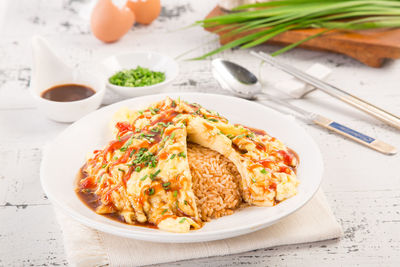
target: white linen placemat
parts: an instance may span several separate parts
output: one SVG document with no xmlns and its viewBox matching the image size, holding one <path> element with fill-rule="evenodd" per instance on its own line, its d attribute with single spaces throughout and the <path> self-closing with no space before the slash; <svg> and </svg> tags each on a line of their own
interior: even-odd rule
<svg viewBox="0 0 400 267">
<path fill-rule="evenodd" d="M 312 200 L 296 212 L 270 227 L 245 235 L 224 240 L 185 244 L 169 244 L 148 242 L 118 237 L 89 228 L 77 222 L 56 210 L 57 217 L 63 232 L 64 243 L 68 261 L 71 266 L 137 266 L 191 259 L 232 254 L 275 246 L 311 242 L 336 238 L 342 236 L 342 231 L 333 214 L 322 191 L 320 189 Z"/>
</svg>

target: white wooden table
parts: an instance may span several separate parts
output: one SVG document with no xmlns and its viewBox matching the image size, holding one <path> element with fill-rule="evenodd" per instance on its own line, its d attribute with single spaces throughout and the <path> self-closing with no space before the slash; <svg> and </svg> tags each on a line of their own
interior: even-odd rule
<svg viewBox="0 0 400 267">
<path fill-rule="evenodd" d="M 204 43 L 204 45 L 188 56 L 197 55 L 216 47 L 215 36 L 198 28 L 183 30 L 178 29 L 204 17 L 217 1 L 164 1 L 162 15 L 149 27 L 139 26 L 134 28 L 119 42 L 112 44 L 104 44 L 95 39 L 90 32 L 87 22 L 78 15 L 81 5 L 80 1 L 65 0 L 61 1 L 3 0 L 0 4 L 0 262 L 0 266 L 38 266 L 67 265 L 60 229 L 55 219 L 52 206 L 42 191 L 39 180 L 39 169 L 43 146 L 69 125 L 48 121 L 36 108 L 28 91 L 31 69 L 30 37 L 34 34 L 41 34 L 52 43 L 69 64 L 89 69 L 95 61 L 113 53 L 132 50 L 152 50 L 177 56 Z M 322 152 L 325 165 L 325 174 L 322 186 L 337 218 L 344 230 L 344 238 L 337 240 L 265 249 L 234 255 L 181 262 L 164 266 L 219 266 L 242 265 L 269 266 L 283 265 L 292 266 L 349 265 L 400 266 L 400 155 L 385 156 L 314 126 L 301 123 L 316 140 Z M 344 56 L 297 49 L 279 57 L 285 61 L 302 68 L 318 62 L 334 69 L 329 81 L 396 114 L 400 114 L 400 61 L 387 63 L 383 69 L 372 69 Z M 400 148 L 400 132 L 322 93 L 314 92 L 305 99 L 292 101 L 297 105 L 302 106 L 330 117 L 372 136 L 380 138 Z M 170 88 L 175 91 L 199 91 L 221 93 L 216 81 L 210 77 L 210 60 L 202 61 L 180 61 L 180 75 Z M 221 56 L 238 62 L 258 72 L 259 62 L 244 51 L 227 51 Z M 280 79 L 288 77 L 269 67 L 262 67 L 263 80 Z M 105 104 L 116 102 L 119 98 L 108 92 Z M 277 47 L 263 46 L 264 51 L 273 51 Z"/>
</svg>

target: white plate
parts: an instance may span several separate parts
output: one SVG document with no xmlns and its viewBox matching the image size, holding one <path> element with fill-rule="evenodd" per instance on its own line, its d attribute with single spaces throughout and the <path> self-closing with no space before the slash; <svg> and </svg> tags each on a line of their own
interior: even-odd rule
<svg viewBox="0 0 400 267">
<path fill-rule="evenodd" d="M 86 154 L 96 149 L 102 148 L 111 138 L 109 122 L 114 112 L 124 106 L 134 109 L 141 109 L 156 101 L 166 98 L 167 94 L 145 96 L 127 100 L 101 109 L 90 114 L 68 127 L 56 140 L 46 147 L 41 166 L 41 180 L 43 189 L 51 201 L 59 208 L 83 224 L 108 233 L 125 237 L 156 242 L 195 242 L 217 240 L 236 236 L 252 232 L 270 225 L 296 211 L 311 199 L 319 187 L 322 177 L 323 165 L 320 152 L 316 144 L 303 128 L 286 116 L 262 105 L 234 97 L 219 95 L 195 93 L 172 93 L 167 96 L 198 103 L 209 109 L 216 110 L 232 122 L 266 130 L 271 135 L 277 137 L 298 153 L 300 158 L 300 165 L 298 169 L 298 177 L 301 182 L 299 186 L 297 195 L 273 207 L 249 207 L 236 212 L 232 215 L 220 218 L 207 223 L 201 229 L 182 234 L 173 233 L 120 223 L 97 214 L 87 207 L 76 195 L 74 191 L 75 186 L 74 181 L 79 169 L 84 163 Z"/>
<path fill-rule="evenodd" d="M 123 96 L 131 97 L 162 93 L 165 88 L 176 78 L 179 72 L 179 67 L 176 61 L 170 57 L 159 53 L 145 51 L 143 52 L 133 52 L 115 55 L 107 58 L 101 63 L 102 73 L 106 79 L 107 88 L 108 88 Z M 152 85 L 139 87 L 129 87 L 113 85 L 107 80 L 114 74 L 122 70 L 137 68 L 139 66 L 150 69 L 152 71 L 157 71 L 165 73 L 165 79 L 163 82 Z"/>
</svg>

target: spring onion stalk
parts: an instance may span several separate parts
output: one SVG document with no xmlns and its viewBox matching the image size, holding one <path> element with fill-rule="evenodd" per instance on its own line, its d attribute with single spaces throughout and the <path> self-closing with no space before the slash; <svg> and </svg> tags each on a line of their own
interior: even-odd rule
<svg viewBox="0 0 400 267">
<path fill-rule="evenodd" d="M 236 8 L 234 13 L 227 14 L 198 21 L 194 24 L 204 27 L 220 27 L 217 32 L 224 32 L 220 38 L 225 38 L 240 34 L 240 38 L 233 40 L 222 46 L 195 59 L 203 59 L 228 49 L 235 47 L 240 47 L 241 49 L 250 48 L 265 42 L 278 35 L 290 30 L 298 29 L 317 28 L 323 29 L 322 31 L 281 49 L 271 54 L 274 56 L 281 54 L 307 41 L 334 30 L 352 31 L 359 30 L 400 27 L 400 0 L 276 0 L 272 1 L 241 6 Z"/>
</svg>

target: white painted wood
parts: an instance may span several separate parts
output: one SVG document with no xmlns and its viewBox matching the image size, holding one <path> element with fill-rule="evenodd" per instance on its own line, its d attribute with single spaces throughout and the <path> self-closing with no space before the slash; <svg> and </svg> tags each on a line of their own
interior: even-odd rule
<svg viewBox="0 0 400 267">
<path fill-rule="evenodd" d="M 175 0 L 163 1 L 163 15 L 151 25 L 134 27 L 120 42 L 112 44 L 102 44 L 91 35 L 87 22 L 78 16 L 77 11 L 81 5 L 81 1 L 9 0 L 1 8 L 6 8 L 0 24 L 0 241 L 0 266 L 34 266 L 67 265 L 63 248 L 62 236 L 51 205 L 41 190 L 39 179 L 39 167 L 43 146 L 69 125 L 48 121 L 36 109 L 28 92 L 30 73 L 30 57 L 29 40 L 33 34 L 40 34 L 46 37 L 70 65 L 92 70 L 94 62 L 113 53 L 132 50 L 151 50 L 166 53 L 175 57 L 203 44 L 204 45 L 185 57 L 199 55 L 218 46 L 213 35 L 198 28 L 178 30 L 205 16 L 217 1 L 181 1 Z M 322 186 L 337 218 L 343 227 L 345 235 L 342 239 L 308 244 L 279 247 L 220 257 L 194 260 L 159 266 L 229 266 L 233 265 L 264 266 L 352 266 L 356 265 L 385 266 L 400 266 L 400 156 L 385 156 L 312 125 L 302 123 L 319 144 L 325 163 L 325 176 Z M 279 58 L 303 69 L 316 62 L 324 64 L 334 70 L 328 81 L 391 111 L 400 115 L 400 93 L 399 89 L 400 61 L 391 61 L 380 69 L 369 68 L 347 57 L 340 55 L 296 49 Z M 319 92 L 315 92 L 301 100 L 292 100 L 295 104 L 320 113 L 372 136 L 378 137 L 400 148 L 400 132 Z M 180 75 L 170 88 L 174 91 L 197 91 L 223 93 L 211 77 L 209 60 L 201 61 L 180 61 Z M 243 64 L 258 74 L 260 64 L 245 51 L 235 50 L 218 55 Z M 267 84 L 288 76 L 268 66 L 262 66 L 261 70 L 262 80 Z M 109 104 L 122 99 L 109 92 L 103 104 Z M 278 47 L 263 46 L 257 49 L 272 51 Z"/>
</svg>

